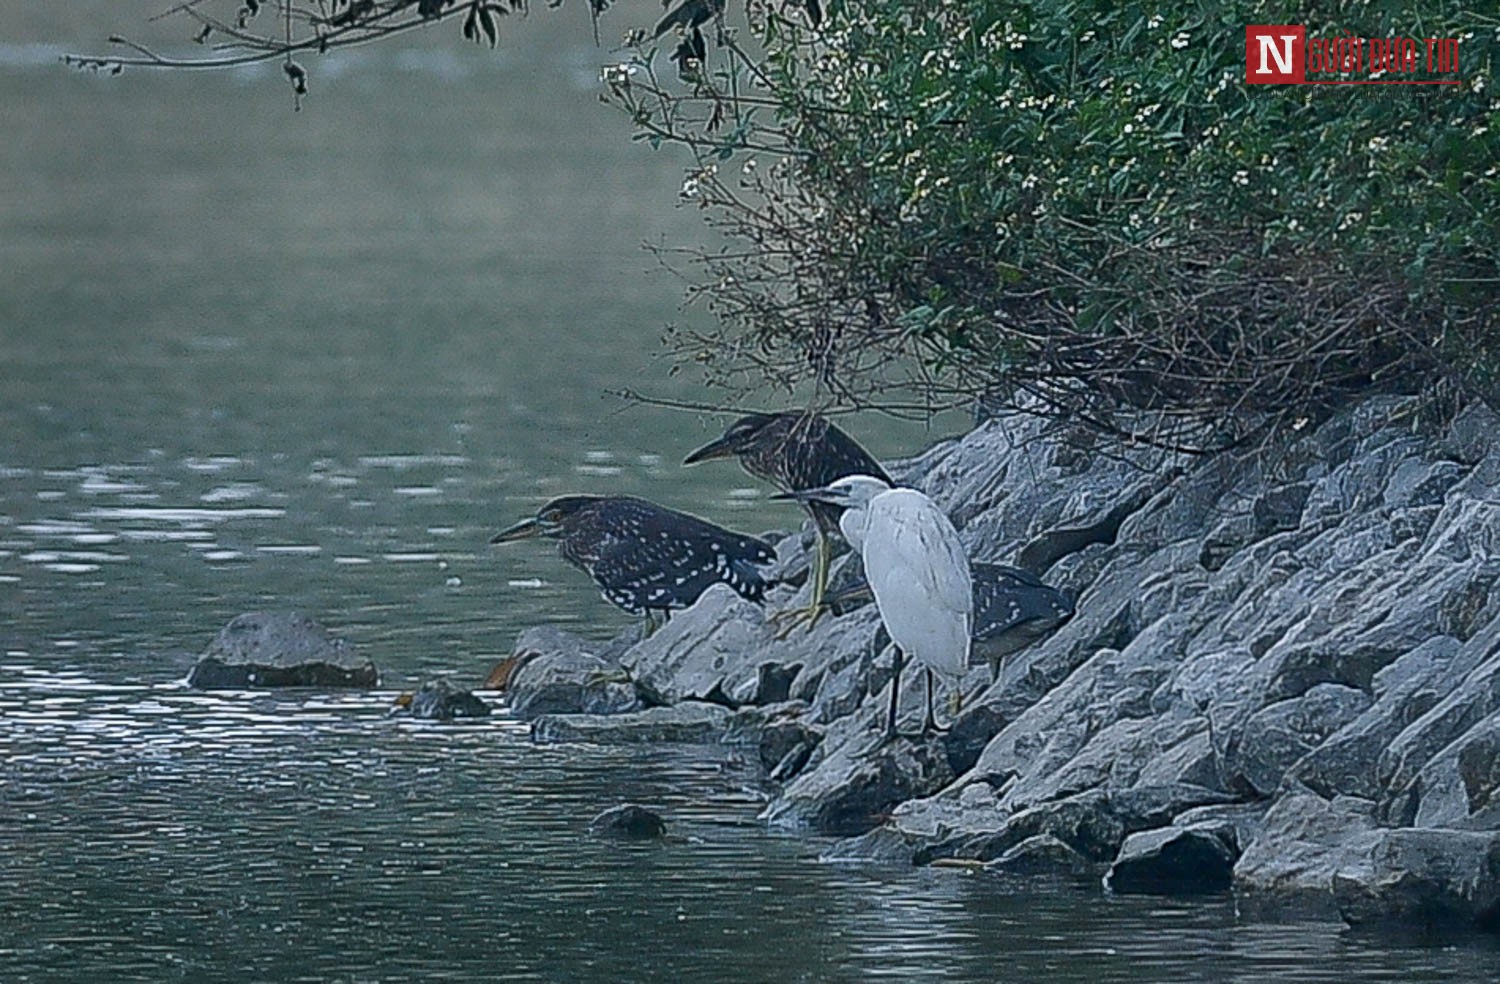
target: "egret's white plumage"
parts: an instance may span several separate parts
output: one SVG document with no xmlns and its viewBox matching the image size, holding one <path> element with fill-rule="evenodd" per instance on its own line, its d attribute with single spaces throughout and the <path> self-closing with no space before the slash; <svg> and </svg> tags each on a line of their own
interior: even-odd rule
<svg viewBox="0 0 1500 984">
<path fill-rule="evenodd" d="M 894 488 L 871 476 L 852 476 L 807 493 L 846 507 L 839 523 L 847 541 L 861 553 L 866 575 L 885 626 L 897 649 L 957 689 L 967 669 L 971 635 L 973 596 L 968 560 L 955 528 L 943 511 L 924 494 L 910 488 Z M 892 693 L 892 729 L 896 695 Z"/>
</svg>

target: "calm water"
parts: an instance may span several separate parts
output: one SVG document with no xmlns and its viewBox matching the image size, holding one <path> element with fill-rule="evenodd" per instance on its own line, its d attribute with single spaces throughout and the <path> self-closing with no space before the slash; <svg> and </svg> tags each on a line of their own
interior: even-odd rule
<svg viewBox="0 0 1500 984">
<path fill-rule="evenodd" d="M 532 748 L 515 722 L 436 728 L 386 717 L 392 693 L 438 671 L 477 680 L 523 626 L 549 620 L 604 637 L 625 621 L 545 549 L 487 547 L 488 534 L 562 491 L 620 490 L 651 496 L 754 532 L 796 520 L 738 471 L 722 464 L 684 470 L 676 463 L 722 421 L 623 406 L 604 391 L 624 385 L 695 400 L 701 393 L 654 358 L 661 326 L 679 319 L 678 287 L 637 248 L 641 240 L 700 236 L 697 215 L 673 207 L 681 170 L 672 158 L 627 143 L 621 121 L 593 99 L 600 52 L 586 43 L 581 9 L 537 18 L 498 56 L 442 41 L 363 51 L 314 68 L 314 97 L 299 115 L 272 73 L 96 78 L 61 70 L 55 55 L 138 23 L 160 3 L 7 6 L 0 18 L 0 599 L 0 980 L 196 980 L 627 979 L 671 975 L 682 981 L 928 979 L 1241 980 L 1494 981 L 1500 954 L 1487 943 L 1419 947 L 1351 936 L 1334 927 L 1239 923 L 1227 899 L 1168 904 L 940 871 L 863 870 L 816 864 L 817 841 L 762 830 L 755 772 L 733 758 L 696 751 Z M 333 626 L 381 665 L 389 691 L 355 696 L 194 695 L 176 682 L 226 619 L 253 607 L 301 608 Z M 672 822 L 672 840 L 656 846 L 605 845 L 582 836 L 589 816 L 623 797 L 660 804 Z M 917 449 L 931 433 L 864 418 L 850 425 L 883 455 Z"/>
</svg>

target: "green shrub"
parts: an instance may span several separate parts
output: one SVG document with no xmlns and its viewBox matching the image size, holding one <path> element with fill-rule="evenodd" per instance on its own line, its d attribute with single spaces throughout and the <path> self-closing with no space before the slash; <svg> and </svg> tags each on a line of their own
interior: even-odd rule
<svg viewBox="0 0 1500 984">
<path fill-rule="evenodd" d="M 832 4 L 821 30 L 811 30 L 795 10 L 751 2 L 751 32 L 767 54 L 752 57 L 731 33 L 688 90 L 657 81 L 650 52 L 613 87 L 648 137 L 691 143 L 701 166 L 686 188 L 743 247 L 699 255 L 704 295 L 729 324 L 724 332 L 676 339 L 719 383 L 749 385 L 765 375 L 790 386 L 809 379 L 843 399 L 901 402 L 902 387 L 931 404 L 982 393 L 1027 394 L 1068 413 L 1102 414 L 1122 404 L 1164 410 L 1195 422 L 1240 410 L 1309 413 L 1358 389 L 1446 380 L 1494 394 L 1500 344 L 1500 95 L 1492 79 L 1500 20 L 1467 3 L 1268 4 L 1253 15 L 1256 23 L 1306 23 L 1309 37 L 1461 37 L 1461 86 L 1246 86 L 1244 10 L 1220 4 L 870 0 Z"/>
</svg>

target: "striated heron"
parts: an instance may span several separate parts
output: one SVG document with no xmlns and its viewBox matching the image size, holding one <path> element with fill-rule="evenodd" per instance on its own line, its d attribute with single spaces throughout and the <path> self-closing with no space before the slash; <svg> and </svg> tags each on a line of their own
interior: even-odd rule
<svg viewBox="0 0 1500 984">
<path fill-rule="evenodd" d="M 1024 649 L 1055 631 L 1075 615 L 1075 604 L 1067 594 L 1047 585 L 1028 571 L 1008 565 L 970 562 L 973 597 L 973 620 L 970 663 L 986 662 L 990 665 L 992 682 L 1000 678 L 1005 658 Z M 832 612 L 841 613 L 868 602 L 873 596 L 868 583 L 860 583 L 830 595 L 825 604 Z M 877 642 L 877 650 L 885 644 Z"/>
<path fill-rule="evenodd" d="M 800 412 L 745 415 L 733 423 L 721 437 L 687 455 L 684 465 L 724 457 L 737 457 L 745 471 L 787 493 L 825 487 L 844 476 L 865 475 L 893 484 L 882 466 L 851 437 L 821 416 Z M 811 602 L 804 616 L 811 623 L 821 612 L 832 551 L 830 536 L 839 530 L 839 521 L 845 507 L 834 502 L 812 499 L 803 501 L 817 528 L 817 545 Z"/>
<path fill-rule="evenodd" d="M 747 600 L 760 603 L 768 583 L 759 568 L 776 560 L 773 548 L 765 542 L 636 497 L 577 495 L 555 498 L 542 506 L 535 517 L 521 521 L 492 537 L 493 544 L 537 536 L 558 540 L 561 557 L 593 578 L 606 600 L 633 615 L 645 615 L 649 625 L 656 611 L 670 618 L 670 610 L 690 607 L 709 586 L 722 581 Z"/>
<path fill-rule="evenodd" d="M 955 528 L 944 512 L 922 492 L 908 488 L 892 488 L 888 482 L 868 475 L 840 478 L 828 486 L 789 493 L 800 501 L 821 501 L 841 506 L 840 528 L 849 544 L 860 551 L 866 576 L 886 630 L 894 644 L 895 658 L 886 736 L 895 737 L 901 670 L 906 656 L 925 668 L 927 692 L 922 735 L 937 730 L 932 700 L 934 672 L 943 676 L 956 696 L 968 666 L 973 615 L 973 591 L 969 564 Z"/>
</svg>

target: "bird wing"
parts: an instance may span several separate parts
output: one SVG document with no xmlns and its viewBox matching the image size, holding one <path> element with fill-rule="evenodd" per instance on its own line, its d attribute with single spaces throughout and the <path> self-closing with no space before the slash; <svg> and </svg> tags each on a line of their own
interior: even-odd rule
<svg viewBox="0 0 1500 984">
<path fill-rule="evenodd" d="M 764 542 L 649 503 L 621 500 L 615 504 L 616 525 L 599 536 L 593 570 L 596 581 L 607 591 L 632 594 L 640 606 L 651 608 L 686 607 L 711 585 L 722 580 L 751 601 L 759 601 L 767 584 L 758 567 L 775 561 L 775 551 Z"/>
<path fill-rule="evenodd" d="M 967 669 L 972 621 L 972 583 L 966 556 L 951 523 L 933 503 L 918 491 L 901 489 L 877 495 L 867 507 L 870 512 L 862 554 L 867 575 L 884 624 L 893 640 L 914 660 L 952 679 L 960 678 Z"/>
<path fill-rule="evenodd" d="M 942 610 L 972 616 L 973 590 L 968 560 L 957 533 L 944 513 L 924 495 L 913 490 L 898 489 L 877 497 L 869 504 L 872 512 L 867 529 L 867 550 L 879 549 L 890 559 L 878 567 L 901 572 L 898 576 L 913 578 L 925 597 Z"/>
</svg>

